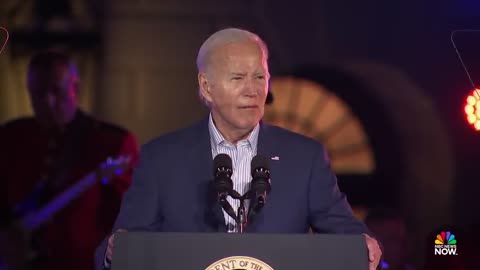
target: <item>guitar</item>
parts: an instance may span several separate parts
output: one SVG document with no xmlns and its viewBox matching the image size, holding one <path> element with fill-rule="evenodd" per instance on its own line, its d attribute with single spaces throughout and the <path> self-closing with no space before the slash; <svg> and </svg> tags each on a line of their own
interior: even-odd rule
<svg viewBox="0 0 480 270">
<path fill-rule="evenodd" d="M 0 232 L 0 250 L 0 270 L 5 269 L 29 269 L 29 263 L 35 260 L 39 255 L 38 251 L 32 246 L 32 233 L 37 230 L 56 214 L 82 195 L 86 191 L 98 182 L 105 185 L 109 184 L 114 177 L 121 175 L 127 171 L 130 167 L 131 158 L 128 156 L 121 156 L 115 159 L 109 158 L 104 162 L 95 170 L 87 174 L 47 203 L 41 207 L 28 212 L 24 215 L 16 220 L 8 230 Z"/>
<path fill-rule="evenodd" d="M 67 206 L 81 195 L 92 186 L 99 181 L 103 184 L 109 184 L 111 180 L 114 176 L 123 174 L 129 167 L 130 161 L 130 157 L 122 156 L 116 159 L 109 158 L 99 166 L 96 170 L 89 173 L 64 191 L 38 210 L 30 212 L 22 217 L 19 222 L 21 227 L 30 231 L 36 230 L 54 215 Z"/>
</svg>

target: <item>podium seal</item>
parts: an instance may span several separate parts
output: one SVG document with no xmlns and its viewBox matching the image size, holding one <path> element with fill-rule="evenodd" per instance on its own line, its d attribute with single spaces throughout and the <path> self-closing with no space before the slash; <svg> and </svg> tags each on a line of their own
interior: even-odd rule
<svg viewBox="0 0 480 270">
<path fill-rule="evenodd" d="M 215 262 L 206 268 L 205 270 L 221 270 L 225 269 L 238 270 L 273 270 L 273 268 L 264 262 L 255 258 L 243 256 L 233 256 L 231 257 L 224 258 Z"/>
</svg>

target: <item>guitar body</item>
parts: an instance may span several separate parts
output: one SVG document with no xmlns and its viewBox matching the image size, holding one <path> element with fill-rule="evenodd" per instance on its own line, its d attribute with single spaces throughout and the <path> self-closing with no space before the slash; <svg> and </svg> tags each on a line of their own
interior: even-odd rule
<svg viewBox="0 0 480 270">
<path fill-rule="evenodd" d="M 13 222 L 5 229 L 0 231 L 0 270 L 8 269 L 17 270 L 24 270 L 43 268 L 41 265 L 49 256 L 49 250 L 43 247 L 44 239 L 41 238 L 43 234 L 42 227 L 59 213 L 100 181 L 104 185 L 109 184 L 114 177 L 123 174 L 129 166 L 130 161 L 130 157 L 121 157 L 115 160 L 110 158 L 100 165 L 98 169 L 89 173 L 38 209 L 32 209 L 24 214 L 22 217 Z M 24 207 L 15 207 L 18 209 Z"/>
<path fill-rule="evenodd" d="M 28 117 L 17 119 L 4 124 L 1 129 L 0 174 L 4 184 L 0 190 L 0 208 L 14 206 L 22 202 L 39 183 L 41 179 L 48 178 L 53 187 L 43 199 L 41 207 L 81 180 L 84 176 L 97 169 L 107 158 L 128 155 L 136 162 L 138 153 L 135 138 L 129 131 L 97 120 L 79 110 L 74 119 L 60 137 L 45 131 L 34 118 Z M 48 267 L 36 269 L 59 269 L 80 270 L 91 269 L 93 264 L 93 253 L 97 245 L 109 232 L 118 212 L 122 195 L 130 183 L 130 172 L 119 177 L 115 177 L 111 186 L 102 186 L 98 181 L 75 199 L 49 218 L 46 225 L 42 225 L 42 241 L 48 248 Z M 15 216 L 22 219 L 22 214 Z M 37 204 L 35 210 L 40 210 Z"/>
</svg>

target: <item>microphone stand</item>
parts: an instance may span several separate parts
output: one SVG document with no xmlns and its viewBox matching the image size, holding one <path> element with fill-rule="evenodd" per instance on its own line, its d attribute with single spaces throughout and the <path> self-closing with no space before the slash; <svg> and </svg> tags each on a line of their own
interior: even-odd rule
<svg viewBox="0 0 480 270">
<path fill-rule="evenodd" d="M 235 219 L 236 222 L 238 227 L 238 233 L 242 234 L 245 233 L 248 219 L 247 220 L 247 216 L 245 208 L 245 199 L 249 196 L 249 192 L 248 192 L 242 196 L 236 191 L 234 189 L 230 194 L 230 195 L 233 199 L 237 199 L 240 201 L 240 205 L 237 209 L 237 215 Z"/>
<path fill-rule="evenodd" d="M 245 232 L 247 224 L 247 216 L 245 212 L 244 199 L 246 199 L 242 196 L 240 199 L 240 204 L 237 211 L 237 219 L 238 231 L 241 235 L 242 234 Z"/>
<path fill-rule="evenodd" d="M 236 216 L 232 206 L 230 204 L 224 196 L 219 196 L 219 197 L 218 201 L 222 208 L 232 219 L 236 220 Z"/>
<path fill-rule="evenodd" d="M 218 201 L 224 210 L 228 215 L 234 219 L 237 224 L 237 233 L 245 233 L 247 228 L 248 219 L 247 214 L 245 210 L 245 200 L 251 196 L 251 191 L 247 192 L 242 197 L 237 191 L 233 190 L 226 194 L 218 194 Z M 232 198 L 240 201 L 240 205 L 237 209 L 237 214 L 235 217 L 235 212 L 230 204 L 227 200 L 227 196 L 231 196 Z"/>
</svg>

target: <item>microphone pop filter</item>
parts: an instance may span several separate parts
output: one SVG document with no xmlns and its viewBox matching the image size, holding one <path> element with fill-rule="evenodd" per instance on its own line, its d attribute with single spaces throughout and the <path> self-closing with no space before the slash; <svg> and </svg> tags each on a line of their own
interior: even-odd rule
<svg viewBox="0 0 480 270">
<path fill-rule="evenodd" d="M 252 176 L 253 176 L 257 169 L 262 168 L 268 170 L 270 170 L 270 165 L 269 161 L 265 156 L 257 155 L 255 156 L 254 156 L 251 162 L 251 172 Z"/>
<path fill-rule="evenodd" d="M 223 154 L 217 154 L 219 155 L 215 156 L 213 163 L 214 163 L 214 169 L 213 167 L 214 172 L 213 172 L 215 176 L 219 168 L 226 168 L 232 170 L 232 161 L 229 155 L 225 154 L 221 153 Z"/>
</svg>

